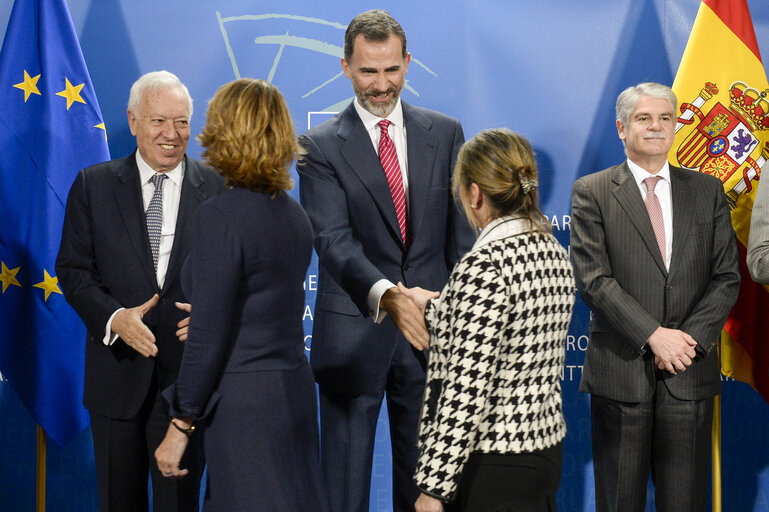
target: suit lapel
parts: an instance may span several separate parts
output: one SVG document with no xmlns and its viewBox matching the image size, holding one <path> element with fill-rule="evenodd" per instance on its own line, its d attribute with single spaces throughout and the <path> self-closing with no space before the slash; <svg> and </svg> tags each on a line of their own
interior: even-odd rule
<svg viewBox="0 0 769 512">
<path fill-rule="evenodd" d="M 671 166 L 671 188 L 673 229 L 672 248 L 670 267 L 672 273 L 681 262 L 681 257 L 684 248 L 688 242 L 688 236 L 691 231 L 691 226 L 693 218 L 693 209 L 686 206 L 694 203 L 694 191 L 692 191 L 686 171 L 676 167 Z"/>
<path fill-rule="evenodd" d="M 188 253 L 193 225 L 192 217 L 197 206 L 208 197 L 199 190 L 205 181 L 195 161 L 185 156 L 185 171 L 182 183 L 181 193 L 173 244 L 162 292 L 166 292 L 177 278 L 185 258 Z"/>
<path fill-rule="evenodd" d="M 342 112 L 337 135 L 344 140 L 339 150 L 350 167 L 368 191 L 393 235 L 402 244 L 396 213 L 389 187 L 383 168 L 369 136 L 352 103 Z"/>
<path fill-rule="evenodd" d="M 407 138 L 409 200 L 409 225 L 412 245 L 417 238 L 427 203 L 427 199 L 433 178 L 438 142 L 430 130 L 432 123 L 430 119 L 421 114 L 408 104 L 402 102 Z"/>
<path fill-rule="evenodd" d="M 136 162 L 135 152 L 124 160 L 124 164 L 118 171 L 118 178 L 122 185 L 114 191 L 114 199 L 118 205 L 128 238 L 132 247 L 149 282 L 157 289 L 157 281 L 154 271 L 146 226 L 139 171 Z"/>
<path fill-rule="evenodd" d="M 636 182 L 626 162 L 613 168 L 612 179 L 614 185 L 613 194 L 635 228 L 661 271 L 667 273 L 647 211 Z"/>
</svg>

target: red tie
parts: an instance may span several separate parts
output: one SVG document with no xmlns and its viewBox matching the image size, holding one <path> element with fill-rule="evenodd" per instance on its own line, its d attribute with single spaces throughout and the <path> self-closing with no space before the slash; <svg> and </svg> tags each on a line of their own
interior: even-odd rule
<svg viewBox="0 0 769 512">
<path fill-rule="evenodd" d="M 645 201 L 646 206 L 662 257 L 664 265 L 666 263 L 666 254 L 665 233 L 664 224 L 660 202 L 654 191 L 657 183 L 662 177 L 657 176 L 644 179 L 643 182 L 646 186 L 647 191 Z"/>
<path fill-rule="evenodd" d="M 379 157 L 387 179 L 396 213 L 403 243 L 406 245 L 407 235 L 405 190 L 395 147 L 388 134 L 388 129 L 390 121 L 385 119 L 378 123 L 381 130 L 379 145 Z"/>
</svg>

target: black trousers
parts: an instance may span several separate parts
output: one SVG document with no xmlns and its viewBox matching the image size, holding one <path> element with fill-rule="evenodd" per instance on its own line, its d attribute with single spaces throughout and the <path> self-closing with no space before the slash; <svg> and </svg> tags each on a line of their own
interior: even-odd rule
<svg viewBox="0 0 769 512">
<path fill-rule="evenodd" d="M 677 399 L 671 395 L 663 381 L 658 381 L 652 401 L 627 404 L 591 394 L 591 418 L 597 512 L 643 512 L 645 508 L 647 484 L 650 472 L 655 486 L 655 503 L 657 512 L 700 512 L 706 509 L 710 470 L 713 399 L 689 401 Z"/>
<path fill-rule="evenodd" d="M 190 473 L 181 480 L 165 479 L 159 471 L 153 453 L 164 437 L 169 424 L 167 407 L 154 382 L 143 406 L 135 417 L 127 419 L 114 419 L 90 412 L 100 512 L 146 512 L 148 508 L 148 476 L 152 478 L 153 512 L 198 512 L 200 480 L 203 473 L 204 463 L 202 444 L 202 432 L 197 432 L 191 437 L 180 467 L 189 469 Z"/>
<path fill-rule="evenodd" d="M 448 512 L 556 512 L 556 494 L 561 475 L 563 448 L 562 442 L 554 446 L 540 451 L 516 454 L 485 454 L 478 452 L 471 453 L 462 473 L 455 503 L 444 508 Z"/>
</svg>

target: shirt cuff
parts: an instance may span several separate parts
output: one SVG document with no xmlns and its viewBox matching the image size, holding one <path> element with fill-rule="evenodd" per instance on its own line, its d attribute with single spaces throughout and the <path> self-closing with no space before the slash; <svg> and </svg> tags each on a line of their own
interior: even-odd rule
<svg viewBox="0 0 769 512">
<path fill-rule="evenodd" d="M 375 323 L 380 324 L 387 315 L 387 312 L 380 308 L 380 304 L 381 298 L 388 289 L 397 286 L 387 279 L 379 279 L 371 288 L 368 294 L 367 299 L 368 313 Z"/>
<path fill-rule="evenodd" d="M 107 323 L 105 333 L 103 340 L 102 340 L 105 346 L 109 346 L 113 344 L 115 340 L 119 337 L 117 334 L 112 332 L 111 326 L 114 319 L 117 313 L 125 309 L 126 308 L 119 308 L 111 315 Z"/>
</svg>

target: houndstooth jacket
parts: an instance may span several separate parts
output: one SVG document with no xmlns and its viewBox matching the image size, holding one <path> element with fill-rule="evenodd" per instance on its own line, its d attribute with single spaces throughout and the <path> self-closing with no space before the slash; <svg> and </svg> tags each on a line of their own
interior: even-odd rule
<svg viewBox="0 0 769 512">
<path fill-rule="evenodd" d="M 529 232 L 529 220 L 503 217 L 492 222 L 484 229 L 474 247 L 457 263 L 439 299 L 429 301 L 425 313 L 425 320 L 431 335 L 428 370 L 418 436 L 419 458 L 414 480 L 421 491 L 443 501 L 453 501 L 464 466 L 471 452 L 508 454 L 534 451 L 553 446 L 564 438 L 566 432 L 560 385 L 565 353 L 564 343 L 570 321 L 575 295 L 572 267 L 566 251 L 550 233 Z"/>
</svg>

